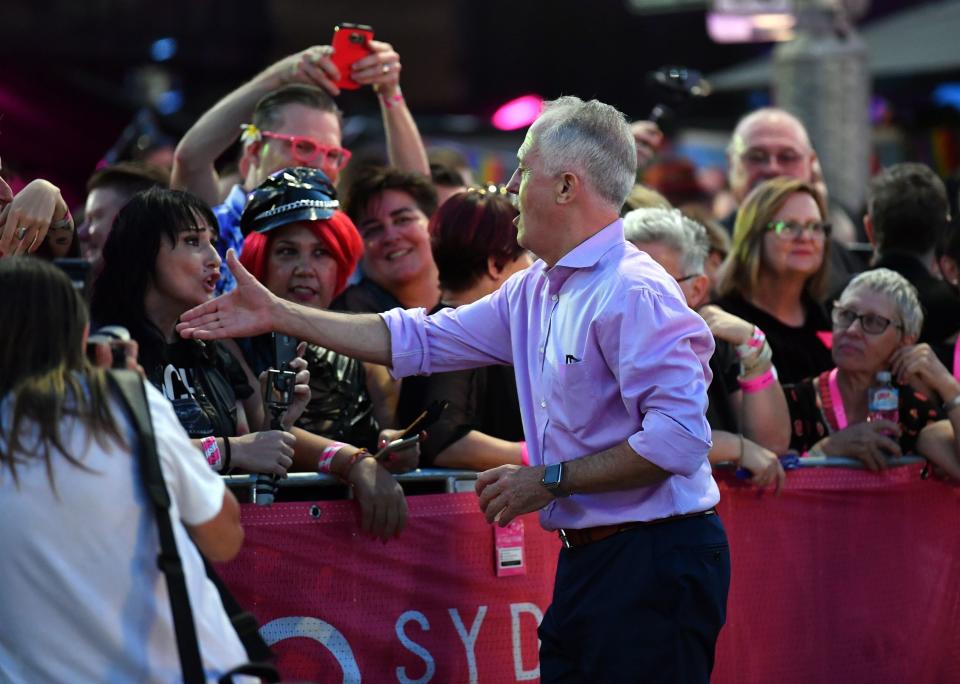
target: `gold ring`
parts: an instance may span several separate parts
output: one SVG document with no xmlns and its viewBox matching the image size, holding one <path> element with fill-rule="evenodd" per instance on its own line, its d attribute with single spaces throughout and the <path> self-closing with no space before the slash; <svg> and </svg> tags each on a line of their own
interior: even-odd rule
<svg viewBox="0 0 960 684">
<path fill-rule="evenodd" d="M 391 68 L 389 64 L 385 64 L 382 66 L 382 70 L 383 74 L 386 74 L 390 72 Z"/>
</svg>

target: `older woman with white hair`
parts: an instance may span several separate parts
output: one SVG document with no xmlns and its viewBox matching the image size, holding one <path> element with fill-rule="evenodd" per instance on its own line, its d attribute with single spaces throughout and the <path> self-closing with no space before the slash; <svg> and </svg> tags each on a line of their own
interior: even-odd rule
<svg viewBox="0 0 960 684">
<path fill-rule="evenodd" d="M 926 344 L 916 345 L 924 319 L 915 288 L 903 276 L 884 268 L 859 273 L 846 288 L 832 310 L 833 334 L 832 358 L 837 367 L 785 388 L 792 421 L 791 447 L 805 455 L 842 456 L 861 460 L 871 471 L 884 470 L 887 458 L 914 452 L 925 457 L 949 475 L 960 480 L 960 385 Z M 890 371 L 899 394 L 898 421 L 868 419 L 868 392 L 880 371 Z"/>
<path fill-rule="evenodd" d="M 677 282 L 690 308 L 699 309 L 715 337 L 716 349 L 709 363 L 714 376 L 708 389 L 709 403 L 707 417 L 713 436 L 709 459 L 711 463 L 734 462 L 752 473 L 752 483 L 762 487 L 773 483 L 778 491 L 784 480 L 784 472 L 776 454 L 787 451 L 789 439 L 789 416 L 782 389 L 776 379 L 769 352 L 761 332 L 752 324 L 713 306 L 700 307 L 708 300 L 710 283 L 705 271 L 710 245 L 705 227 L 676 210 L 657 207 L 632 210 L 624 218 L 625 238 L 656 260 Z"/>
</svg>

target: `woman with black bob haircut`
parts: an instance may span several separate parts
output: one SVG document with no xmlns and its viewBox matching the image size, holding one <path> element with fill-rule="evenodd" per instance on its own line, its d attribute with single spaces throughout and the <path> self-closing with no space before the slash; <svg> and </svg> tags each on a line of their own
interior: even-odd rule
<svg viewBox="0 0 960 684">
<path fill-rule="evenodd" d="M 259 385 L 232 342 L 210 344 L 178 338 L 175 327 L 181 313 L 211 298 L 220 278 L 221 260 L 214 247 L 218 229 L 214 213 L 198 198 L 186 192 L 154 188 L 136 194 L 119 213 L 103 250 L 103 268 L 93 287 L 92 314 L 98 325 L 123 325 L 139 345 L 140 361 L 150 382 L 171 402 L 182 425 L 215 470 L 226 473 L 232 467 L 284 476 L 292 463 L 296 439 L 288 430 L 303 409 L 306 379 L 302 361 L 298 361 L 297 399 L 284 417 L 285 430 L 260 430 L 266 427 L 263 403 L 254 388 Z"/>
<path fill-rule="evenodd" d="M 89 325 L 86 307 L 64 273 L 34 256 L 0 259 L 0 285 L 9 295 L 0 312 L 0 454 L 0 533 L 4 546 L 0 566 L 4 589 L 0 619 L 5 626 L 3 651 L 16 656 L 0 658 L 0 681 L 18 683 L 45 681 L 174 681 L 182 677 L 170 607 L 156 560 L 159 549 L 153 515 L 142 490 L 139 462 L 124 436 L 132 432 L 119 402 L 111 398 L 104 371 L 93 367 L 83 354 Z M 156 434 L 157 452 L 171 501 L 171 517 L 194 612 L 203 667 L 214 679 L 247 660 L 213 585 L 207 580 L 200 552 L 216 562 L 230 560 L 239 550 L 243 537 L 237 502 L 221 481 L 196 456 L 170 405 L 152 387 L 146 386 L 147 402 Z M 64 655 L 63 643 L 70 643 L 69 657 Z"/>
</svg>

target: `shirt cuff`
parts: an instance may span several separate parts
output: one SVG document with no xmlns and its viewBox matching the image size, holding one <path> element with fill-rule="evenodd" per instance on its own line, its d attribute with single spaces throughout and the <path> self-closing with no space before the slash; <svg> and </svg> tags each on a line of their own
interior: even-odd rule
<svg viewBox="0 0 960 684">
<path fill-rule="evenodd" d="M 636 453 L 660 468 L 671 473 L 688 477 L 697 473 L 707 459 L 710 447 L 708 432 L 705 440 L 690 433 L 669 417 L 655 412 L 648 412 L 644 417 L 642 430 L 630 436 L 627 441 L 630 446 Z"/>
<path fill-rule="evenodd" d="M 406 310 L 399 307 L 379 314 L 389 330 L 391 341 L 392 364 L 389 370 L 391 376 L 396 379 L 414 375 L 430 374 L 427 338 L 424 323 L 426 316 L 426 310 L 422 308 Z"/>
</svg>

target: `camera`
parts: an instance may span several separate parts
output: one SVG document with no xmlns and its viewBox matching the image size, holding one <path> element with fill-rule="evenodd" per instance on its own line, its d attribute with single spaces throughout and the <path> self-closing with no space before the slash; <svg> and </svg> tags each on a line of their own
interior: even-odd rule
<svg viewBox="0 0 960 684">
<path fill-rule="evenodd" d="M 111 367 L 121 369 L 126 368 L 127 351 L 125 345 L 120 343 L 129 342 L 131 338 L 129 331 L 122 326 L 110 325 L 99 328 L 88 337 L 87 346 L 87 356 L 92 362 L 96 362 L 96 355 L 95 344 L 108 344 L 111 349 Z"/>
</svg>

